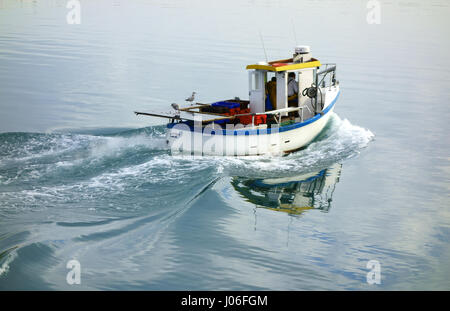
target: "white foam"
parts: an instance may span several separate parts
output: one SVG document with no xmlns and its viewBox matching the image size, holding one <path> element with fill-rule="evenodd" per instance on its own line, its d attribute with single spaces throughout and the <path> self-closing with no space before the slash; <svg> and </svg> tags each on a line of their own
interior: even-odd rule
<svg viewBox="0 0 450 311">
<path fill-rule="evenodd" d="M 3 161 L 9 160 L 10 161 L 15 161 L 19 162 L 32 160 L 37 158 L 41 158 L 51 156 L 57 156 L 65 152 L 69 152 L 79 148 L 83 147 L 91 141 L 96 139 L 96 137 L 87 135 L 42 135 L 40 140 L 35 137 L 28 139 L 26 143 L 19 146 L 10 146 L 9 148 L 13 151 L 11 155 L 3 157 Z"/>
<path fill-rule="evenodd" d="M 17 253 L 14 251 L 12 251 L 12 252 L 8 254 L 6 259 L 0 267 L 0 276 L 4 275 L 5 274 L 9 272 L 11 262 L 17 257 Z"/>
<path fill-rule="evenodd" d="M 141 147 L 148 149 L 162 149 L 166 148 L 166 144 L 164 139 L 159 137 L 150 137 L 147 135 L 141 135 L 143 134 L 129 137 L 100 137 L 96 144 L 91 148 L 90 152 L 90 156 L 94 158 L 101 158 L 105 157 L 116 156 L 127 150 L 134 149 Z"/>
<path fill-rule="evenodd" d="M 192 180 L 192 176 L 200 175 L 206 170 L 207 174 L 252 177 L 289 176 L 332 165 L 337 162 L 341 162 L 358 154 L 374 138 L 374 134 L 369 130 L 352 124 L 346 119 L 342 120 L 338 115 L 333 114 L 325 131 L 321 134 L 321 138 L 310 144 L 307 148 L 286 156 L 238 157 L 197 157 L 173 156 L 166 152 L 153 154 L 147 162 L 114 169 L 114 167 L 93 177 L 71 184 L 65 184 L 47 187 L 37 185 L 31 189 L 13 192 L 0 193 L 0 198 L 3 203 L 11 205 L 15 202 L 21 202 L 27 204 L 40 202 L 39 206 L 43 206 L 48 202 L 62 202 L 81 199 L 91 200 L 107 194 L 124 192 L 128 189 L 150 183 L 163 185 L 172 183 L 183 184 Z M 127 155 L 122 152 L 144 147 L 143 152 L 151 152 L 156 148 L 165 147 L 165 141 L 160 137 L 153 137 L 146 135 L 139 134 L 131 137 L 90 137 L 89 152 L 82 155 L 80 165 L 86 164 L 86 160 L 95 162 L 107 157 L 122 157 Z M 56 162 L 57 166 L 63 168 L 79 160 L 72 159 Z M 9 183 L 8 179 L 2 176 L 2 184 Z M 24 176 L 18 172 L 20 181 Z"/>
</svg>

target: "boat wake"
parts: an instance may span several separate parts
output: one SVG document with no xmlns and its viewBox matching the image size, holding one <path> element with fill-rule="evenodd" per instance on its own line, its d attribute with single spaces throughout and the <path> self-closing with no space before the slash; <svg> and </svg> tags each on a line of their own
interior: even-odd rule
<svg viewBox="0 0 450 311">
<path fill-rule="evenodd" d="M 1 147 L 0 152 L 0 211 L 18 206 L 40 205 L 36 203 L 68 202 L 85 199 L 91 202 L 102 200 L 105 196 L 129 195 L 133 193 L 137 195 L 153 186 L 159 187 L 159 193 L 166 193 L 168 189 L 188 185 L 193 180 L 197 183 L 202 180 L 204 186 L 219 176 L 240 176 L 251 177 L 288 176 L 322 168 L 355 156 L 375 137 L 371 131 L 351 124 L 348 120 L 340 118 L 337 114 L 333 114 L 328 124 L 319 136 L 305 148 L 283 157 L 274 156 L 254 157 L 200 157 L 172 156 L 165 143 L 165 130 L 162 126 L 128 131 L 106 136 L 99 135 L 14 133 L 0 134 Z"/>
<path fill-rule="evenodd" d="M 152 185 L 157 185 L 162 193 L 166 191 L 163 187 L 171 188 L 189 183 L 193 175 L 206 174 L 204 180 L 205 185 L 219 175 L 255 177 L 282 176 L 301 173 L 325 167 L 357 155 L 375 137 L 371 131 L 351 124 L 348 120 L 340 118 L 337 114 L 333 114 L 328 124 L 316 140 L 302 150 L 283 157 L 199 157 L 171 156 L 165 144 L 165 135 L 163 126 L 128 131 L 106 136 L 97 135 L 61 134 L 9 133 L 0 135 L 1 146 L 0 151 L 0 207 L 9 209 L 16 205 L 24 205 L 41 202 L 69 202 L 75 193 L 78 199 L 101 200 L 105 194 L 113 195 L 133 193 L 145 190 Z"/>
</svg>

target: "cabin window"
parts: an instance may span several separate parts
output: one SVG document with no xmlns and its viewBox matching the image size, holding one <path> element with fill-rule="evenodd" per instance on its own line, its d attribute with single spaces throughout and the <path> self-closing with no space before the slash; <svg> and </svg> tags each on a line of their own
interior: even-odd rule
<svg viewBox="0 0 450 311">
<path fill-rule="evenodd" d="M 265 88 L 266 100 L 265 104 L 266 108 L 266 111 L 275 110 L 277 109 L 276 100 L 277 102 L 277 96 L 276 94 L 277 90 L 277 86 L 275 73 L 269 73 L 267 79 L 266 78 Z"/>
<path fill-rule="evenodd" d="M 262 76 L 260 72 L 256 72 L 256 71 L 252 73 L 252 77 L 251 88 L 253 90 L 258 90 L 260 89 Z"/>
<path fill-rule="evenodd" d="M 287 86 L 288 106 L 291 107 L 298 107 L 300 93 L 299 95 L 299 85 L 300 73 L 297 78 L 297 76 L 295 72 L 289 72 L 287 82 Z"/>
</svg>

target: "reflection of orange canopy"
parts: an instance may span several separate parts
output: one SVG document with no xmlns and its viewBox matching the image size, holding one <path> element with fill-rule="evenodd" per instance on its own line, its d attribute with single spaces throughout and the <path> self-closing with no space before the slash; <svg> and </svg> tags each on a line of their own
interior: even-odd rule
<svg viewBox="0 0 450 311">
<path fill-rule="evenodd" d="M 266 85 L 266 93 L 270 100 L 272 105 L 273 110 L 274 110 L 278 109 L 276 107 L 276 81 L 268 81 Z"/>
</svg>

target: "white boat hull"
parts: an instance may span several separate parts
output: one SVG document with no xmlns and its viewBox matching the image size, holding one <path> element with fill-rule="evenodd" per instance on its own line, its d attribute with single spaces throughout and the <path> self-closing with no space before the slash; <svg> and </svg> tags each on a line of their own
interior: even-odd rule
<svg viewBox="0 0 450 311">
<path fill-rule="evenodd" d="M 175 124 L 169 128 L 167 135 L 167 142 L 173 154 L 177 153 L 201 156 L 201 155 L 224 156 L 251 156 L 271 154 L 272 155 L 278 155 L 288 153 L 300 149 L 313 141 L 326 125 L 334 109 L 335 103 L 339 94 L 339 86 L 334 86 L 330 88 L 326 87 L 323 115 L 318 115 L 308 120 L 277 128 L 272 128 L 268 129 L 260 126 L 256 127 L 245 127 L 230 129 L 222 129 L 218 127 L 209 126 L 202 130 L 200 126 L 193 129 L 184 124 Z"/>
</svg>

